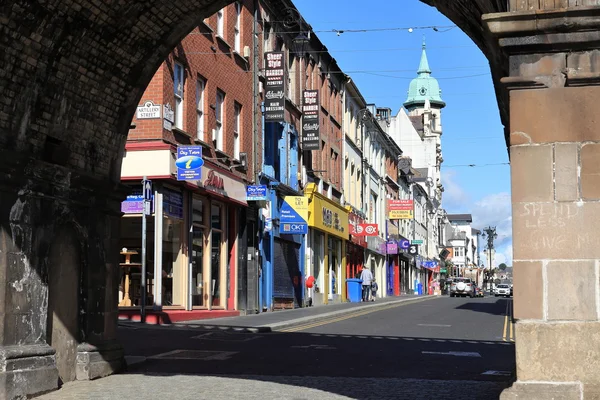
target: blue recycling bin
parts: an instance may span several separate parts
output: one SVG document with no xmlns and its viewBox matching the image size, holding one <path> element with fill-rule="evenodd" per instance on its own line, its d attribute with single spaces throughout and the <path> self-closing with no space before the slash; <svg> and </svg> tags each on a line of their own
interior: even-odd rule
<svg viewBox="0 0 600 400">
<path fill-rule="evenodd" d="M 420 283 L 418 285 L 418 292 L 417 294 L 419 295 L 423 295 L 423 285 L 424 284 Z"/>
<path fill-rule="evenodd" d="M 347 284 L 347 288 L 348 298 L 350 302 L 361 302 L 362 298 L 362 279 L 351 278 L 346 280 Z"/>
</svg>

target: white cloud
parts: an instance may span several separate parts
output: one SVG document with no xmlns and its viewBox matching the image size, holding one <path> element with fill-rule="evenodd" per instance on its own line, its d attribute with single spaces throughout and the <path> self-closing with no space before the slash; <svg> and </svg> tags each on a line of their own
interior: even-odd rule
<svg viewBox="0 0 600 400">
<path fill-rule="evenodd" d="M 469 195 L 467 194 L 456 180 L 457 173 L 453 169 L 448 171 L 442 171 L 441 181 L 443 182 L 444 187 L 443 200 L 444 208 L 449 209 L 458 208 L 462 209 L 470 202 Z"/>
<path fill-rule="evenodd" d="M 489 226 L 496 227 L 496 231 L 497 237 L 494 242 L 494 248 L 499 249 L 507 245 L 512 245 L 512 219 L 511 198 L 509 193 L 499 193 L 486 196 L 475 203 L 471 213 L 473 217 L 473 226 L 481 230 Z"/>
</svg>

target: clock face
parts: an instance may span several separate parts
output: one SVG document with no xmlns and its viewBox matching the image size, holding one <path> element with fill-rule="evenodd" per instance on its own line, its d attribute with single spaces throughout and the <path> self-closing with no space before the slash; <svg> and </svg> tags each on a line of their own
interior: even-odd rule
<svg viewBox="0 0 600 400">
<path fill-rule="evenodd" d="M 421 95 L 425 95 L 427 93 L 427 89 L 425 87 L 421 87 L 419 90 L 419 92 Z"/>
</svg>

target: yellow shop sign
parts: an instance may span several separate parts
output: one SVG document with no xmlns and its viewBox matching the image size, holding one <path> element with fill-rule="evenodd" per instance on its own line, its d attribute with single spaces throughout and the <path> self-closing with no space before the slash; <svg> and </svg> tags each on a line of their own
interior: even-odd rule
<svg viewBox="0 0 600 400">
<path fill-rule="evenodd" d="M 310 212 L 309 225 L 320 230 L 324 231 L 344 239 L 348 239 L 348 212 L 346 209 L 330 203 L 326 200 L 320 198 L 315 195 L 312 199 L 310 206 Z"/>
</svg>

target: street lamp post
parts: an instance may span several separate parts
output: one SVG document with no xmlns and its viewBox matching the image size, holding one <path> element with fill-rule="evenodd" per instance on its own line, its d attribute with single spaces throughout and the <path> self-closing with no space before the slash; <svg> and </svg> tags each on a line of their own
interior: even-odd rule
<svg viewBox="0 0 600 400">
<path fill-rule="evenodd" d="M 494 249 L 494 241 L 498 236 L 496 232 L 496 227 L 489 226 L 483 229 L 485 233 L 482 234 L 482 238 L 487 236 L 487 241 L 488 259 L 489 269 L 488 276 L 492 273 L 492 253 Z M 488 289 L 490 289 L 489 281 L 488 279 Z"/>
</svg>

